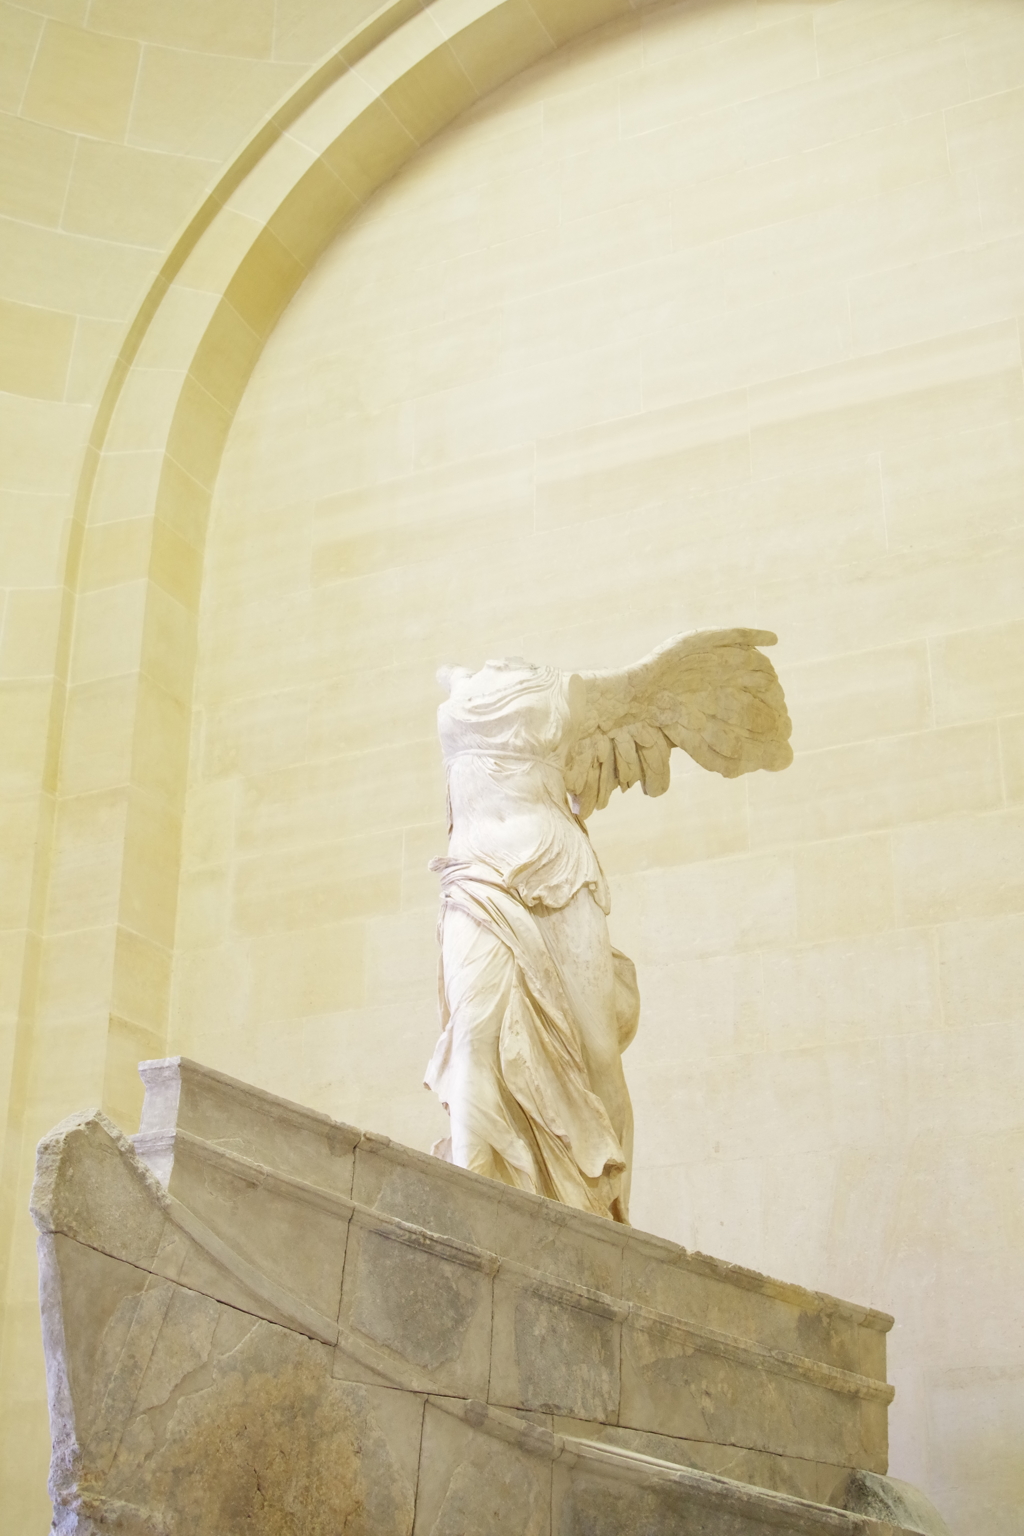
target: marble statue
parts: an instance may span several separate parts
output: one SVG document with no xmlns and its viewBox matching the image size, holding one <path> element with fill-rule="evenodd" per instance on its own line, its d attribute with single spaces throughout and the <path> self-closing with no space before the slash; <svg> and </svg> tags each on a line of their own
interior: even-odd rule
<svg viewBox="0 0 1024 1536">
<path fill-rule="evenodd" d="M 444 667 L 438 677 L 450 694 L 437 713 L 448 784 L 449 852 L 430 865 L 441 877 L 439 997 L 443 1030 L 424 1078 L 450 1113 L 451 1138 L 435 1150 L 457 1165 L 613 1220 L 627 1222 L 633 1118 L 621 1057 L 638 1028 L 639 1002 L 634 966 L 609 943 L 609 889 L 584 823 L 594 810 L 605 807 L 614 786 L 660 796 L 668 788 L 670 750 L 679 746 L 705 768 L 731 778 L 756 769 L 780 770 L 792 761 L 785 699 L 774 668 L 758 648 L 777 642 L 768 631 L 734 629 L 677 636 L 623 671 L 568 673 L 515 658 L 487 662 L 479 671 Z"/>
</svg>

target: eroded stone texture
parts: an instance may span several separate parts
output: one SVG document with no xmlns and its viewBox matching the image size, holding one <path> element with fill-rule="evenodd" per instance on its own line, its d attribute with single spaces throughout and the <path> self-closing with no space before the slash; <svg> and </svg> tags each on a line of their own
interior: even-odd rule
<svg viewBox="0 0 1024 1536">
<path fill-rule="evenodd" d="M 751 1488 L 737 1482 L 686 1469 L 672 1470 L 654 1463 L 635 1463 L 628 1468 L 597 1456 L 585 1444 L 580 1446 L 574 1461 L 554 1464 L 552 1487 L 552 1536 L 902 1536 L 906 1536 L 905 1528 L 887 1521 L 831 1510 L 817 1504 Z"/>
<path fill-rule="evenodd" d="M 155 1150 L 160 1137 L 177 1130 L 231 1150 L 281 1172 L 298 1176 L 315 1186 L 345 1195 L 351 1194 L 355 1148 L 362 1133 L 319 1112 L 312 1111 L 180 1057 L 140 1063 L 140 1073 L 147 1088 L 139 1134 Z"/>
<path fill-rule="evenodd" d="M 264 1322 L 251 1322 L 236 1343 L 240 1320 L 231 1317 L 224 1326 L 222 1352 L 214 1350 L 166 1395 L 158 1391 L 151 1407 L 143 1403 L 110 1471 L 110 1490 L 161 1511 L 172 1535 L 221 1536 L 227 1531 L 251 1531 L 262 1536 L 335 1536 L 341 1530 L 362 1536 L 406 1536 L 412 1525 L 419 1404 L 386 1391 L 331 1380 L 325 1347 Z"/>
<path fill-rule="evenodd" d="M 627 1242 L 628 1229 L 545 1200 L 524 1201 L 517 1192 L 507 1192 L 499 1210 L 498 1250 L 501 1254 L 543 1274 L 616 1297 L 622 1295 L 623 1273 L 622 1258 Z"/>
<path fill-rule="evenodd" d="M 917 1489 L 905 1482 L 858 1470 L 847 1475 L 833 1492 L 828 1502 L 844 1510 L 868 1515 L 877 1520 L 887 1521 L 923 1536 L 950 1536 L 949 1528 L 927 1498 Z"/>
<path fill-rule="evenodd" d="M 768 1345 L 883 1380 L 886 1367 L 886 1336 L 892 1322 L 887 1315 L 788 1285 L 699 1254 L 689 1254 L 665 1240 L 633 1232 L 623 1254 L 623 1284 L 633 1298 L 652 1309 L 740 1337 L 755 1338 Z"/>
<path fill-rule="evenodd" d="M 462 1419 L 428 1402 L 425 1416 L 415 1536 L 466 1536 L 477 1532 L 495 1536 L 550 1536 L 551 1460 L 524 1453 L 521 1449 L 475 1430 Z"/>
<path fill-rule="evenodd" d="M 148 1267 L 159 1249 L 165 1228 L 165 1206 L 148 1170 L 143 1167 L 120 1131 L 97 1110 L 68 1117 L 39 1144 L 31 1205 L 32 1213 L 39 1229 L 71 1232 L 101 1251 L 130 1258 Z"/>
<path fill-rule="evenodd" d="M 271 1170 L 219 1156 L 220 1148 L 191 1137 L 176 1139 L 171 1187 L 174 1197 L 231 1245 L 232 1250 L 289 1292 L 332 1319 L 337 1317 L 351 1210 L 321 1196 L 315 1186 L 277 1179 Z"/>
<path fill-rule="evenodd" d="M 434 1381 L 466 1395 L 486 1395 L 489 1366 L 491 1317 L 491 1265 L 476 1252 L 431 1240 L 426 1234 L 400 1230 L 387 1233 L 356 1225 L 351 1236 L 351 1261 L 346 1273 L 342 1305 L 342 1321 L 402 1358 L 432 1373 Z"/>
<path fill-rule="evenodd" d="M 820 1460 L 838 1459 L 881 1470 L 886 1464 L 886 1405 L 867 1400 L 851 1391 L 835 1391 L 810 1371 L 777 1369 L 775 1360 L 702 1340 L 701 1335 L 634 1312 L 623 1326 L 622 1387 L 619 1422 L 640 1429 L 657 1431 L 681 1438 L 711 1441 Z"/>
<path fill-rule="evenodd" d="M 202 1101 L 203 1070 L 190 1063 L 174 1096 L 175 1062 L 156 1072 L 158 1120 L 185 1101 L 191 1125 L 216 1131 L 215 1105 L 225 1103 L 232 1135 L 215 1142 L 170 1123 L 139 1137 L 139 1152 L 99 1113 L 72 1117 L 42 1143 L 34 1198 L 53 1437 L 54 1536 L 524 1536 L 778 1536 L 779 1529 L 816 1536 L 890 1536 L 899 1529 L 947 1536 L 898 1485 L 857 1469 L 885 1467 L 886 1383 L 839 1365 L 863 1331 L 884 1339 L 885 1318 L 696 1256 L 368 1136 L 355 1149 L 353 1190 L 373 1198 L 374 1207 L 319 1182 L 334 1145 L 350 1146 L 353 1133 L 261 1094 L 212 1074 L 210 1103 Z M 792 1349 L 806 1315 L 810 1327 L 820 1359 Z M 643 1247 L 648 1268 L 640 1285 L 627 1259 Z M 714 1330 L 733 1309 L 747 1333 Z M 653 1295 L 678 1307 L 678 1316 L 650 1310 Z M 289 1148 L 284 1130 L 294 1123 L 304 1134 Z"/>
<path fill-rule="evenodd" d="M 618 1447 L 637 1454 L 691 1468 L 814 1502 L 829 1503 L 835 1486 L 835 1468 L 832 1464 L 762 1452 L 737 1445 L 722 1445 L 708 1441 L 683 1439 L 620 1425 L 595 1425 L 591 1422 L 553 1416 L 550 1424 L 555 1433 Z"/>
<path fill-rule="evenodd" d="M 556 1472 L 556 1516 L 553 1526 L 553 1536 L 741 1536 L 747 1536 L 743 1523 L 718 1510 L 684 1510 L 673 1489 L 636 1488 L 627 1484 L 610 1484 L 606 1479 L 590 1476 L 574 1477 Z"/>
<path fill-rule="evenodd" d="M 500 1272 L 494 1288 L 494 1343 L 490 1390 L 492 1401 L 519 1408 L 567 1414 L 600 1422 L 616 1419 L 619 1397 L 620 1313 L 606 1303 L 538 1287 L 514 1275 L 506 1279 Z"/>
<path fill-rule="evenodd" d="M 353 1197 L 360 1203 L 427 1230 L 490 1250 L 494 1249 L 500 1190 L 493 1181 L 480 1178 L 463 1179 L 450 1165 L 395 1145 L 385 1138 L 367 1137 L 357 1150 Z"/>
<path fill-rule="evenodd" d="M 53 1242 L 65 1298 L 65 1336 L 80 1341 L 69 1357 L 70 1402 L 75 1424 L 89 1429 L 83 1444 L 68 1427 L 76 1453 L 55 1470 L 53 1494 L 58 1505 L 80 1503 L 105 1528 L 164 1532 L 168 1536 L 223 1536 L 230 1531 L 262 1536 L 406 1536 L 412 1527 L 421 1399 L 330 1378 L 331 1351 L 324 1345 L 57 1237 Z"/>
</svg>

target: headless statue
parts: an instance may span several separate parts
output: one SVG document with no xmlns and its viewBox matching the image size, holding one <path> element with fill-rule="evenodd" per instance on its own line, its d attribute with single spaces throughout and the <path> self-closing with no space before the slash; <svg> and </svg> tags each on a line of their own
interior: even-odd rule
<svg viewBox="0 0 1024 1536">
<path fill-rule="evenodd" d="M 634 966 L 609 943 L 609 889 L 585 827 L 590 813 L 605 806 L 614 787 L 659 795 L 668 788 L 670 751 L 678 746 L 705 768 L 731 778 L 756 769 L 780 770 L 791 762 L 790 724 L 781 687 L 771 664 L 757 647 L 776 643 L 770 632 L 738 629 L 677 636 L 631 667 L 618 671 L 567 673 L 514 658 L 488 662 L 477 672 L 450 667 L 438 675 L 450 694 L 437 713 L 448 784 L 449 853 L 430 865 L 442 877 L 440 997 L 442 1032 L 425 1077 L 451 1115 L 451 1139 L 443 1154 L 461 1167 L 623 1223 L 627 1222 L 633 1118 L 621 1057 L 638 1028 L 639 1003 Z"/>
</svg>

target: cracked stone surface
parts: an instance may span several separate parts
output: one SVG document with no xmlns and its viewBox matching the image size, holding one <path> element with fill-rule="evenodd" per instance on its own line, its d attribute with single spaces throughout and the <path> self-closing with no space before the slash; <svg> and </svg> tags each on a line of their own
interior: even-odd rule
<svg viewBox="0 0 1024 1536">
<path fill-rule="evenodd" d="M 210 1102 L 203 1100 L 204 1068 L 173 1062 L 148 1064 L 157 1102 L 134 1146 L 98 1112 L 72 1116 L 41 1143 L 33 1200 L 53 1441 L 53 1536 L 605 1536 L 892 1536 L 949 1536 L 926 1500 L 884 1477 L 888 1396 L 883 1367 L 860 1375 L 890 1319 L 729 1267 L 312 1116 L 305 1111 L 212 1073 Z M 169 1113 L 188 1118 L 180 1135 Z"/>
</svg>

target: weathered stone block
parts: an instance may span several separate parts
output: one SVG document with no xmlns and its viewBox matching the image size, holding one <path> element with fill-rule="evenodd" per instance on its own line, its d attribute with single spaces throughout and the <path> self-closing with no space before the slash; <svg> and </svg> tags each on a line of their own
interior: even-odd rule
<svg viewBox="0 0 1024 1536">
<path fill-rule="evenodd" d="M 491 1326 L 491 1278 L 497 1261 L 471 1246 L 396 1223 L 373 1223 L 369 1214 L 353 1223 L 341 1305 L 341 1324 L 365 1336 L 403 1363 L 408 1362 L 427 1374 L 438 1390 L 450 1390 L 464 1396 L 487 1396 Z"/>
<path fill-rule="evenodd" d="M 488 1250 L 494 1250 L 501 1189 L 494 1182 L 378 1136 L 365 1134 L 356 1151 L 352 1198 L 360 1204 L 422 1228 Z"/>
<path fill-rule="evenodd" d="M 591 1422 L 555 1416 L 550 1421 L 553 1433 L 619 1448 L 634 1454 L 690 1468 L 818 1503 L 828 1503 L 835 1486 L 835 1464 L 791 1457 L 703 1440 L 683 1439 L 621 1425 L 597 1425 Z"/>
<path fill-rule="evenodd" d="M 524 1424 L 522 1442 L 480 1432 L 488 1416 L 484 1404 L 468 1404 L 460 1412 L 437 1400 L 429 1400 L 426 1407 L 414 1536 L 470 1536 L 470 1532 L 490 1536 L 551 1536 L 550 1512 L 552 1472 L 551 1452 L 535 1456 L 522 1448 L 533 1427 Z"/>
<path fill-rule="evenodd" d="M 524 1196 L 518 1191 L 503 1189 L 494 1248 L 500 1255 L 560 1281 L 594 1290 L 616 1298 L 623 1296 L 622 1254 L 628 1242 L 629 1229 L 538 1196 Z"/>
<path fill-rule="evenodd" d="M 50 1391 L 55 1451 L 50 1485 L 59 1517 L 89 1517 L 99 1529 L 176 1536 L 217 1536 L 248 1529 L 266 1536 L 298 1532 L 334 1536 L 340 1528 L 367 1536 L 407 1536 L 411 1532 L 422 1400 L 390 1391 L 331 1380 L 327 1347 L 59 1236 L 43 1238 L 41 1257 L 51 1373 Z M 56 1355 L 52 1347 L 57 1330 L 64 1340 Z"/>
<path fill-rule="evenodd" d="M 31 1205 L 32 1215 L 40 1232 L 62 1232 L 98 1250 L 146 1265 L 153 1262 L 164 1234 L 165 1210 L 158 1188 L 136 1158 L 123 1134 L 97 1110 L 68 1117 L 39 1144 Z"/>
<path fill-rule="evenodd" d="M 949 1528 L 931 1503 L 919 1490 L 904 1482 L 861 1470 L 846 1474 L 837 1488 L 833 1489 L 828 1502 L 844 1510 L 870 1516 L 875 1520 L 891 1523 L 923 1536 L 950 1536 Z"/>
<path fill-rule="evenodd" d="M 494 1331 L 490 1383 L 490 1400 L 503 1405 L 613 1423 L 618 1415 L 620 1371 L 620 1326 L 626 1307 L 608 1297 L 576 1287 L 547 1283 L 539 1276 L 503 1263 L 494 1282 Z"/>
<path fill-rule="evenodd" d="M 140 1063 L 139 1071 L 147 1090 L 136 1144 L 141 1154 L 158 1168 L 168 1167 L 168 1149 L 160 1143 L 167 1134 L 177 1129 L 323 1189 L 351 1196 L 355 1149 L 361 1133 L 321 1113 L 294 1104 L 181 1057 Z"/>
<path fill-rule="evenodd" d="M 159 1127 L 130 1142 L 98 1113 L 71 1118 L 42 1143 L 32 1208 L 40 1231 L 41 1292 L 54 1440 L 54 1536 L 338 1536 L 640 1536 L 779 1536 L 885 1536 L 915 1528 L 912 1502 L 893 1503 L 880 1524 L 856 1497 L 893 1492 L 884 1470 L 887 1384 L 839 1365 L 866 1330 L 881 1339 L 887 1320 L 511 1190 L 376 1137 L 364 1137 L 282 1102 L 182 1062 L 147 1065 Z M 352 1150 L 352 1195 L 327 1185 Z M 675 1305 L 676 1315 L 642 1304 L 651 1295 Z M 223 1102 L 229 1135 L 221 1136 L 215 1106 Z M 781 1347 L 804 1339 L 817 1354 Z"/>
<path fill-rule="evenodd" d="M 682 1438 L 737 1445 L 776 1454 L 873 1467 L 886 1465 L 884 1404 L 889 1393 L 885 1388 L 881 1422 L 872 1410 L 878 1385 L 798 1357 L 783 1357 L 756 1344 L 681 1325 L 674 1320 L 635 1308 L 623 1325 L 621 1424 Z"/>
<path fill-rule="evenodd" d="M 178 1131 L 175 1135 L 170 1189 L 174 1198 L 214 1231 L 233 1251 L 289 1292 L 333 1320 L 338 1316 L 351 1205 L 326 1191 L 294 1177 L 284 1177 L 252 1161 L 225 1155 L 219 1146 Z"/>
<path fill-rule="evenodd" d="M 623 1293 L 651 1309 L 712 1328 L 883 1380 L 885 1376 L 885 1339 L 893 1321 L 887 1315 L 779 1281 L 702 1254 L 690 1253 L 663 1239 L 632 1231 L 623 1255 Z"/>
</svg>

